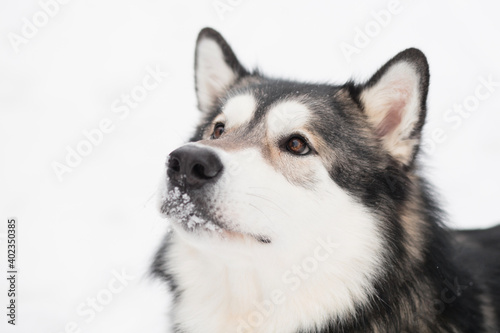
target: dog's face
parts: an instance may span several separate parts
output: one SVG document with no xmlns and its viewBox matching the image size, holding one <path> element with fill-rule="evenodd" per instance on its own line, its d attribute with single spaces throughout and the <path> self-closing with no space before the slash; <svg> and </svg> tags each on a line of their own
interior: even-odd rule
<svg viewBox="0 0 500 333">
<path fill-rule="evenodd" d="M 383 224 L 384 202 L 396 202 L 406 195 L 398 182 L 404 183 L 412 169 L 424 120 L 428 78 L 427 62 L 419 50 L 410 49 L 400 53 L 383 67 L 364 85 L 347 84 L 339 86 L 320 84 L 304 84 L 267 78 L 257 73 L 250 73 L 241 66 L 231 49 L 218 33 L 205 28 L 199 35 L 196 52 L 196 89 L 202 120 L 190 142 L 172 152 L 167 161 L 167 189 L 161 210 L 173 220 L 175 229 L 192 243 L 235 245 L 244 250 L 259 248 L 264 252 L 276 247 L 285 252 L 305 244 L 312 244 L 322 237 L 343 245 L 347 260 L 370 253 L 381 253 L 384 243 L 383 230 L 392 228 Z"/>
</svg>

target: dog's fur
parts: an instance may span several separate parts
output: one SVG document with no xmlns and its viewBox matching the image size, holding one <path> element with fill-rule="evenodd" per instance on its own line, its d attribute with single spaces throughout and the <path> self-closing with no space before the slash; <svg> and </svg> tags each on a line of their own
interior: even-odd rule
<svg viewBox="0 0 500 333">
<path fill-rule="evenodd" d="M 167 180 L 161 209 L 172 221 L 173 231 L 168 234 L 154 261 L 153 272 L 167 281 L 174 295 L 172 320 L 175 332 L 191 333 L 260 332 L 286 333 L 327 332 L 499 332 L 500 319 L 500 226 L 487 230 L 452 231 L 442 225 L 442 215 L 426 183 L 417 172 L 417 157 L 422 128 L 425 120 L 429 73 L 425 56 L 418 49 L 408 49 L 395 56 L 364 84 L 349 82 L 343 85 L 310 84 L 274 79 L 245 69 L 221 35 L 207 27 L 199 33 L 195 58 L 196 89 L 202 120 L 183 152 L 192 149 L 191 159 L 206 154 L 221 161 L 222 171 L 203 178 L 202 184 L 190 185 L 185 174 L 179 174 L 179 156 L 168 162 L 169 174 L 179 178 Z M 303 155 L 295 155 L 287 146 L 295 136 L 305 140 L 311 152 Z M 220 138 L 213 129 L 221 124 L 225 129 Z"/>
</svg>

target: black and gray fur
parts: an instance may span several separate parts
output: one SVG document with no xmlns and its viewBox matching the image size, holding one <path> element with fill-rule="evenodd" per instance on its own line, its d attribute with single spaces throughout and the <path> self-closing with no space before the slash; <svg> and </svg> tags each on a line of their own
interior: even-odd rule
<svg viewBox="0 0 500 333">
<path fill-rule="evenodd" d="M 222 96 L 218 96 L 191 138 L 192 142 L 200 140 L 228 96 L 250 91 L 259 101 L 258 109 L 246 133 L 241 133 L 241 140 L 251 134 L 252 128 L 276 101 L 288 99 L 305 99 L 319 121 L 313 130 L 328 143 L 336 158 L 329 167 L 330 176 L 336 183 L 365 205 L 384 222 L 385 235 L 390 248 L 384 261 L 385 273 L 376 284 L 376 296 L 367 304 L 358 307 L 355 315 L 341 322 L 333 320 L 314 333 L 367 332 L 465 332 L 486 333 L 500 332 L 500 226 L 486 230 L 454 231 L 443 225 L 443 214 L 437 205 L 432 190 L 418 173 L 418 144 L 414 149 L 410 163 L 403 164 L 383 149 L 376 135 L 366 129 L 370 127 L 360 95 L 366 89 L 374 85 L 394 63 L 403 60 L 414 64 L 418 69 L 420 76 L 421 110 L 420 117 L 411 134 L 411 138 L 420 138 L 426 115 L 426 100 L 429 82 L 428 64 L 422 52 L 416 49 L 409 49 L 400 53 L 380 69 L 367 83 L 359 84 L 352 82 L 340 85 L 302 83 L 269 78 L 257 72 L 250 72 L 243 68 L 226 42 L 216 31 L 206 28 L 200 32 L 199 38 L 210 38 L 216 41 L 224 52 L 225 60 L 237 75 L 237 80 Z M 169 247 L 167 238 L 154 260 L 153 272 L 168 282 L 176 297 L 181 297 L 182 291 L 177 288 L 178 283 L 164 268 L 164 256 Z M 416 238 L 424 240 L 417 243 Z"/>
</svg>

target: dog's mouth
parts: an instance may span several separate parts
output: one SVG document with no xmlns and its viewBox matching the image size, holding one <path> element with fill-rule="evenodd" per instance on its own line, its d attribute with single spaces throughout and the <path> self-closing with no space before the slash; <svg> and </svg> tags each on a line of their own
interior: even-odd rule
<svg viewBox="0 0 500 333">
<path fill-rule="evenodd" d="M 194 199 L 185 191 L 178 187 L 174 187 L 166 193 L 163 199 L 163 203 L 160 211 L 166 216 L 181 224 L 186 231 L 191 231 L 204 230 L 221 233 L 227 228 L 219 221 L 208 214 L 208 209 Z"/>
<path fill-rule="evenodd" d="M 189 233 L 200 234 L 209 234 L 218 236 L 225 239 L 238 240 L 242 240 L 250 238 L 264 244 L 268 244 L 272 241 L 266 236 L 249 234 L 238 230 L 234 227 L 228 226 L 230 225 L 222 220 L 222 213 L 212 212 L 213 203 L 202 200 L 198 200 L 196 195 L 191 195 L 183 189 L 177 187 L 173 187 L 166 193 L 162 199 L 161 212 L 167 217 L 171 219 L 185 231 Z"/>
</svg>

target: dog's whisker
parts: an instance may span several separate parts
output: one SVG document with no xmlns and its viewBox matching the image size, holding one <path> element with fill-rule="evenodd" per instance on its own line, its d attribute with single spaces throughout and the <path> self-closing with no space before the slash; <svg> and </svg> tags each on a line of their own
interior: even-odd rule
<svg viewBox="0 0 500 333">
<path fill-rule="evenodd" d="M 272 220 L 260 209 L 256 206 L 250 203 L 249 202 L 249 206 L 253 207 L 255 209 L 260 212 L 263 216 L 265 216 L 267 220 L 271 223 L 272 223 Z"/>
<path fill-rule="evenodd" d="M 290 215 L 279 205 L 275 202 L 268 198 L 261 195 L 247 192 L 248 193 L 244 193 L 247 195 L 259 198 L 266 201 L 270 203 L 275 207 L 281 212 L 287 216 L 289 217 Z"/>
</svg>

